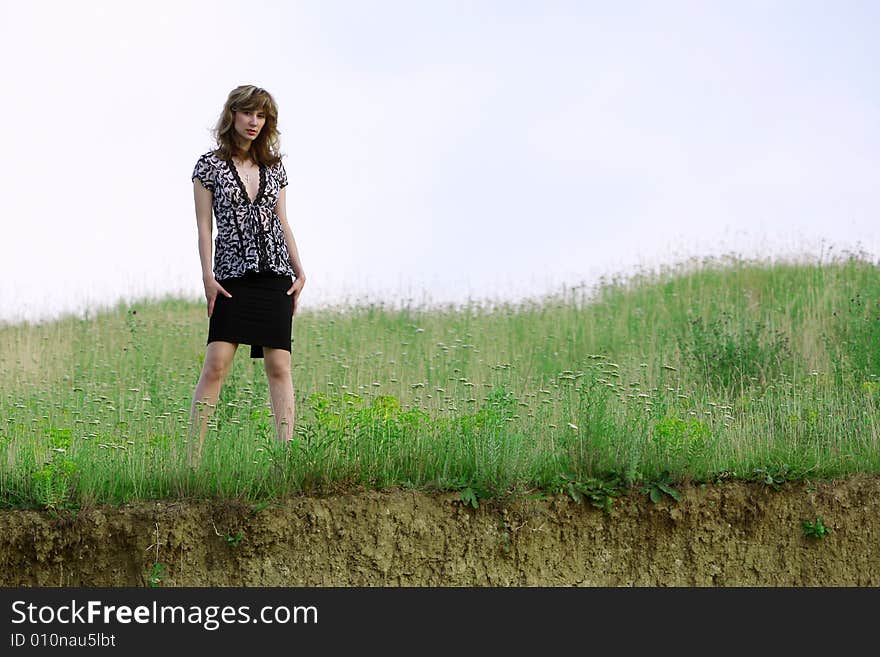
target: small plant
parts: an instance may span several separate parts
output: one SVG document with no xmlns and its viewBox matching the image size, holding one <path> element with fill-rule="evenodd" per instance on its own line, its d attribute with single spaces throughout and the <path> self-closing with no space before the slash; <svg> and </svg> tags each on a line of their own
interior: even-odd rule
<svg viewBox="0 0 880 657">
<path fill-rule="evenodd" d="M 687 334 L 679 337 L 679 346 L 685 356 L 693 365 L 693 371 L 712 387 L 735 394 L 741 393 L 751 379 L 766 380 L 775 378 L 781 371 L 780 365 L 790 354 L 788 337 L 781 331 L 772 331 L 767 323 L 747 317 L 735 317 L 733 311 L 721 309 L 707 320 L 700 316 L 688 318 L 689 329 Z"/>
<path fill-rule="evenodd" d="M 155 549 L 155 559 L 152 565 L 145 575 L 146 584 L 150 587 L 158 587 L 165 578 L 167 571 L 166 567 L 159 561 L 159 550 L 160 544 L 159 527 L 158 523 L 155 523 L 156 530 L 155 534 L 156 538 L 154 544 L 148 546 L 147 550 Z"/>
<path fill-rule="evenodd" d="M 460 499 L 465 505 L 470 504 L 474 509 L 478 508 L 479 504 L 478 499 L 479 497 L 477 493 L 472 487 L 468 486 L 460 491 Z"/>
<path fill-rule="evenodd" d="M 72 477 L 76 471 L 76 465 L 59 454 L 32 475 L 33 495 L 40 505 L 52 512 L 65 505 L 69 497 Z"/>
<path fill-rule="evenodd" d="M 785 482 L 797 478 L 798 474 L 786 463 L 769 466 L 765 468 L 756 468 L 753 472 L 753 479 L 766 485 L 777 491 L 781 489 Z"/>
<path fill-rule="evenodd" d="M 825 525 L 820 517 L 817 517 L 814 522 L 808 521 L 803 521 L 802 524 L 804 535 L 805 537 L 810 538 L 823 539 L 831 530 Z"/>
<path fill-rule="evenodd" d="M 664 471 L 658 478 L 647 482 L 642 487 L 642 492 L 648 495 L 650 500 L 654 503 L 658 503 L 662 499 L 665 494 L 672 498 L 677 502 L 681 500 L 681 494 L 671 484 L 670 475 L 668 471 Z"/>
<path fill-rule="evenodd" d="M 253 517 L 262 511 L 276 504 L 269 501 L 263 501 L 254 505 L 250 510 L 248 514 L 249 517 Z"/>
<path fill-rule="evenodd" d="M 705 442 L 711 433 L 707 424 L 695 418 L 685 419 L 673 416 L 666 416 L 655 425 L 655 432 L 654 436 L 658 443 L 664 446 L 671 452 L 685 452 L 689 457 L 706 446 Z"/>
<path fill-rule="evenodd" d="M 574 477 L 560 473 L 556 476 L 553 487 L 556 491 L 566 493 L 576 502 L 580 504 L 586 499 L 590 501 L 590 504 L 606 513 L 610 512 L 613 499 L 621 493 L 622 483 L 618 477 L 607 480 L 589 477 L 584 480 L 579 480 Z"/>
<path fill-rule="evenodd" d="M 239 545 L 239 543 L 243 540 L 244 536 L 243 532 L 239 530 L 233 534 L 227 534 L 225 537 L 226 542 L 230 545 L 234 547 Z"/>
<path fill-rule="evenodd" d="M 158 587 L 165 578 L 166 574 L 166 568 L 162 563 L 154 562 L 146 575 L 146 581 L 149 587 Z"/>
<path fill-rule="evenodd" d="M 500 538 L 500 547 L 504 554 L 510 554 L 512 547 L 512 542 L 511 538 L 513 529 L 502 513 L 499 520 Z"/>
<path fill-rule="evenodd" d="M 491 497 L 490 492 L 484 487 L 471 480 L 460 478 L 450 479 L 440 478 L 437 482 L 438 489 L 445 490 L 458 491 L 460 500 L 465 506 L 469 505 L 476 509 L 479 507 L 479 500 Z"/>
</svg>

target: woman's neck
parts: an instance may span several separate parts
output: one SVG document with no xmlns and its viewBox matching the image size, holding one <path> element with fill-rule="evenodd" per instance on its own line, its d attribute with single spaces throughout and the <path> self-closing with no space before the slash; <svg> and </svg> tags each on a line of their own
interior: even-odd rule
<svg viewBox="0 0 880 657">
<path fill-rule="evenodd" d="M 254 161 L 249 150 L 239 150 L 233 154 L 233 158 L 239 161 L 240 163 L 245 164 L 250 161 Z"/>
<path fill-rule="evenodd" d="M 242 140 L 238 141 L 234 144 L 235 148 L 234 157 L 243 162 L 253 159 L 250 149 L 251 143 L 248 141 Z"/>
</svg>

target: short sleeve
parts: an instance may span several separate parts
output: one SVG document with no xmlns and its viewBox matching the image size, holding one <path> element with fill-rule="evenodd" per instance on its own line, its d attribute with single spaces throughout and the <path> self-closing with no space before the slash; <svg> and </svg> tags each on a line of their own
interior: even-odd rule
<svg viewBox="0 0 880 657">
<path fill-rule="evenodd" d="M 203 186 L 210 191 L 214 191 L 215 173 L 215 169 L 208 160 L 207 155 L 202 155 L 196 163 L 192 174 L 191 179 L 199 179 Z"/>
<path fill-rule="evenodd" d="M 279 190 L 284 187 L 288 185 L 288 180 L 285 168 L 283 162 L 279 161 L 278 174 Z"/>
</svg>

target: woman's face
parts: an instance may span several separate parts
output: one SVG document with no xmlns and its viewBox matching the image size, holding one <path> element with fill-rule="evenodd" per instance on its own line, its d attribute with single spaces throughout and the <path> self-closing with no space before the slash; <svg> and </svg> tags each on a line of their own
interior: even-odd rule
<svg viewBox="0 0 880 657">
<path fill-rule="evenodd" d="M 257 110 L 248 110 L 244 111 L 234 111 L 235 118 L 234 125 L 235 130 L 245 142 L 253 142 L 258 136 L 266 121 L 266 116 L 264 112 Z"/>
</svg>

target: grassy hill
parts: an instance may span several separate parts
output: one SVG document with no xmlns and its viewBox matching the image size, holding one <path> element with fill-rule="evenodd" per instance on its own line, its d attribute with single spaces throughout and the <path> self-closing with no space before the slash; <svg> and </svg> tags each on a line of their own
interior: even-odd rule
<svg viewBox="0 0 880 657">
<path fill-rule="evenodd" d="M 122 304 L 89 320 L 69 316 L 53 322 L 0 327 L 0 501 L 9 506 L 65 507 L 91 503 L 189 497 L 271 500 L 294 493 L 397 486 L 461 491 L 462 499 L 568 492 L 602 506 L 626 488 L 637 487 L 656 496 L 673 492 L 678 481 L 762 480 L 769 484 L 880 472 L 880 271 L 867 257 L 850 254 L 833 262 L 759 262 L 736 257 L 696 260 L 655 271 L 606 280 L 594 291 L 576 288 L 533 301 L 452 308 L 393 308 L 375 305 L 299 312 L 294 323 L 293 376 L 297 399 L 295 439 L 287 445 L 276 442 L 262 360 L 249 360 L 246 346 L 238 352 L 209 427 L 203 462 L 192 471 L 185 461 L 190 403 L 204 355 L 207 323 L 204 304 L 174 299 Z"/>
</svg>

